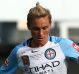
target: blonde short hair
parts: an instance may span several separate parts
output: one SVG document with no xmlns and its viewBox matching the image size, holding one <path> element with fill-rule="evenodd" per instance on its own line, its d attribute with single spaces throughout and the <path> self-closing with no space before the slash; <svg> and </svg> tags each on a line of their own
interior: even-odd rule
<svg viewBox="0 0 79 74">
<path fill-rule="evenodd" d="M 34 7 L 30 9 L 28 14 L 27 17 L 27 24 L 28 26 L 32 24 L 32 20 L 36 18 L 38 18 L 48 16 L 48 18 L 51 25 L 51 15 L 49 10 L 43 7 L 37 2 L 35 7 Z"/>
</svg>

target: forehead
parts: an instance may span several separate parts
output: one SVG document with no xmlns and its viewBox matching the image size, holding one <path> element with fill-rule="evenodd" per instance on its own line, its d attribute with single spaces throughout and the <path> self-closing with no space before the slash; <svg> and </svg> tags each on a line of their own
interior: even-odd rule
<svg viewBox="0 0 79 74">
<path fill-rule="evenodd" d="M 44 16 L 46 17 L 38 17 L 34 19 L 33 18 L 32 25 L 33 26 L 41 26 L 50 25 L 50 23 L 48 17 L 49 16 Z"/>
</svg>

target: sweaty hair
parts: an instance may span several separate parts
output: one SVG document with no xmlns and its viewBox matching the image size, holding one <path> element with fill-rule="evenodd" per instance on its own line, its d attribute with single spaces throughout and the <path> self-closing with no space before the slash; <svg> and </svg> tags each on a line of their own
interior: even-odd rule
<svg viewBox="0 0 79 74">
<path fill-rule="evenodd" d="M 27 25 L 30 26 L 28 25 L 32 24 L 33 19 L 43 17 L 48 16 L 49 23 L 51 24 L 51 15 L 49 10 L 45 8 L 40 5 L 38 4 L 40 3 L 36 3 L 36 6 L 30 9 L 28 14 L 27 17 Z"/>
</svg>

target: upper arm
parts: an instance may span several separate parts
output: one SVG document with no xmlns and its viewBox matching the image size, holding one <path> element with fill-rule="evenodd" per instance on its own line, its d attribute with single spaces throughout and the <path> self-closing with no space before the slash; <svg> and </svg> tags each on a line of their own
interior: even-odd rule
<svg viewBox="0 0 79 74">
<path fill-rule="evenodd" d="M 63 52 L 65 56 L 66 57 L 70 59 L 72 59 L 77 60 L 75 61 L 79 63 L 79 46 L 71 40 L 64 38 L 63 38 L 52 36 L 51 38 L 50 36 L 50 41 L 57 43 L 59 43 L 60 46 L 62 51 L 63 51 Z"/>
<path fill-rule="evenodd" d="M 18 63 L 16 54 L 17 50 L 17 46 L 16 48 L 14 48 L 8 57 L 5 61 L 4 63 L 0 68 L 0 74 L 12 74 L 16 71 L 18 67 Z"/>
<path fill-rule="evenodd" d="M 67 39 L 61 39 L 60 43 L 59 41 L 60 46 L 66 57 L 68 57 L 68 58 L 76 60 L 78 63 L 79 61 L 79 46 L 71 40 Z"/>
</svg>

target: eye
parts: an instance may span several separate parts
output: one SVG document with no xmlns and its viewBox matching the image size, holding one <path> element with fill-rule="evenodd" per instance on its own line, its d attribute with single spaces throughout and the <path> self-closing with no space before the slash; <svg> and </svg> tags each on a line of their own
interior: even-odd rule
<svg viewBox="0 0 79 74">
<path fill-rule="evenodd" d="M 31 28 L 35 31 L 38 31 L 40 29 L 36 27 Z"/>
<path fill-rule="evenodd" d="M 44 29 L 42 30 L 46 30 L 48 27 L 48 26 L 46 26 L 42 28 Z"/>
</svg>

